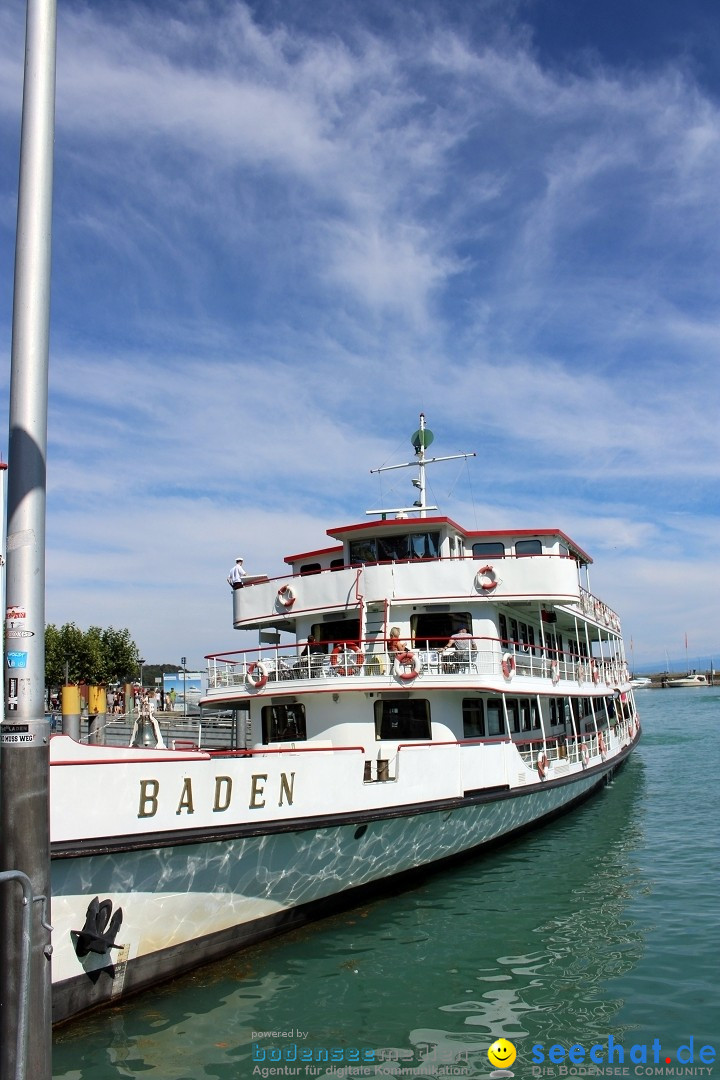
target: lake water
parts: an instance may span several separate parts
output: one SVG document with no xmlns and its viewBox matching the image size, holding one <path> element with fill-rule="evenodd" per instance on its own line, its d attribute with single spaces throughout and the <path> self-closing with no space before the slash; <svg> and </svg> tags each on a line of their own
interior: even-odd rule
<svg viewBox="0 0 720 1080">
<path fill-rule="evenodd" d="M 459 867 L 425 878 L 412 889 L 311 925 L 55 1032 L 52 1076 L 58 1080 L 107 1080 L 141 1076 L 156 1080 L 241 1080 L 254 1076 L 393 1076 L 507 1076 L 488 1062 L 487 1048 L 500 1037 L 512 1042 L 518 1054 L 511 1071 L 518 1077 L 594 1074 L 637 1076 L 709 1075 L 710 1047 L 720 1049 L 718 976 L 720 917 L 718 890 L 720 688 L 638 691 L 644 731 L 641 745 L 611 785 L 572 814 Z M 561 1055 L 576 1045 L 575 1062 Z"/>
</svg>

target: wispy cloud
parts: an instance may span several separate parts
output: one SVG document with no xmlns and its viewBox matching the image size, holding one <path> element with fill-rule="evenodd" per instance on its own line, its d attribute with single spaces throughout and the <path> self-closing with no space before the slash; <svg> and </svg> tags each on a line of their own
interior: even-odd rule
<svg viewBox="0 0 720 1080">
<path fill-rule="evenodd" d="M 630 596 L 634 638 L 657 656 L 682 620 L 681 602 L 698 615 L 696 633 L 717 649 L 718 634 L 702 588 L 717 579 L 712 557 L 717 528 L 718 307 L 720 108 L 693 76 L 686 57 L 624 67 L 601 57 L 550 64 L 513 5 L 479 5 L 460 22 L 451 4 L 418 8 L 397 23 L 390 10 L 381 31 L 359 5 L 314 8 L 312 27 L 294 23 L 291 5 L 262 20 L 245 3 L 60 7 L 49 478 L 49 619 L 131 625 L 145 655 L 159 660 L 233 645 L 224 577 L 239 542 L 250 564 L 279 573 L 286 550 L 324 545 L 326 527 L 354 519 L 379 498 L 369 467 L 405 453 L 421 407 L 448 451 L 478 449 L 476 464 L 434 480 L 443 509 L 471 525 L 548 523 L 562 527 L 599 557 L 595 580 Z M 9 303 L 24 9 L 14 0 L 0 14 L 0 174 L 1 347 L 9 355 Z M 667 603 L 663 583 L 680 556 L 687 588 Z"/>
</svg>

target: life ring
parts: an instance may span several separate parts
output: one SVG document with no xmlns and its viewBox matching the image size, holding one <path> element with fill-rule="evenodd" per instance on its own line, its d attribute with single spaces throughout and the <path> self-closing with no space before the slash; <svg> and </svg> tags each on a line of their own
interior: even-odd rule
<svg viewBox="0 0 720 1080">
<path fill-rule="evenodd" d="M 346 642 L 334 648 L 331 655 L 331 664 L 338 674 L 343 676 L 355 674 L 359 672 L 364 662 L 364 656 L 357 645 L 350 642 Z M 351 652 L 355 655 L 350 662 L 347 653 Z M 343 663 L 339 662 L 342 655 Z"/>
<path fill-rule="evenodd" d="M 560 676 L 559 669 L 559 664 L 557 660 L 552 661 L 550 669 L 551 673 L 551 677 L 553 685 L 557 685 L 559 681 Z"/>
<path fill-rule="evenodd" d="M 505 679 L 510 680 L 514 675 L 516 668 L 516 663 L 514 655 L 510 653 L 504 653 L 502 660 L 502 672 Z"/>
<path fill-rule="evenodd" d="M 548 758 L 544 752 L 538 756 L 537 763 L 537 770 L 539 778 L 542 782 L 546 777 L 549 765 Z"/>
<path fill-rule="evenodd" d="M 411 681 L 421 673 L 422 669 L 422 664 L 418 653 L 409 650 L 404 652 L 396 654 L 393 666 L 393 675 L 404 681 Z"/>
<path fill-rule="evenodd" d="M 286 584 L 278 588 L 277 601 L 284 608 L 289 609 L 293 606 L 296 600 L 296 594 L 290 585 Z"/>
<path fill-rule="evenodd" d="M 246 673 L 246 679 L 249 685 L 253 688 L 259 690 L 264 688 L 268 681 L 268 669 L 262 661 L 249 664 Z"/>
<path fill-rule="evenodd" d="M 493 591 L 499 583 L 492 565 L 486 565 L 478 570 L 475 579 L 475 587 L 478 591 L 487 593 Z"/>
</svg>

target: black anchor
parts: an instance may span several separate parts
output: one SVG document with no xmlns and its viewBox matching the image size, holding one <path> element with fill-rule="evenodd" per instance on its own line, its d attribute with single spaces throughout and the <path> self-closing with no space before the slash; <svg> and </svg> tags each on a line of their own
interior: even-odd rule
<svg viewBox="0 0 720 1080">
<path fill-rule="evenodd" d="M 119 949 L 123 947 L 114 943 L 122 922 L 123 917 L 122 908 L 117 908 L 111 918 L 112 906 L 112 901 L 108 899 L 102 901 L 96 896 L 89 904 L 83 929 L 74 933 L 77 937 L 75 944 L 76 955 L 81 958 L 92 952 L 102 955 L 108 953 L 111 948 Z"/>
</svg>

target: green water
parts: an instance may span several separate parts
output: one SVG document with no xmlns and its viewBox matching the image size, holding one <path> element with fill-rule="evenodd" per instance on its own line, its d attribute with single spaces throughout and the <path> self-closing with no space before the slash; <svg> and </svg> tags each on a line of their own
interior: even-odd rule
<svg viewBox="0 0 720 1080">
<path fill-rule="evenodd" d="M 412 889 L 303 929 L 56 1032 L 52 1076 L 66 1080 L 104 1080 L 140 1076 L 169 1080 L 242 1080 L 271 1065 L 283 1076 L 329 1076 L 329 1064 L 288 1062 L 296 1046 L 317 1059 L 325 1048 L 344 1052 L 373 1048 L 386 1056 L 364 1075 L 447 1075 L 446 1063 L 457 1057 L 460 1076 L 491 1076 L 486 1049 L 501 1036 L 516 1046 L 515 1077 L 574 1074 L 532 1069 L 533 1046 L 607 1044 L 610 1036 L 624 1047 L 627 1075 L 685 1074 L 676 1053 L 693 1038 L 694 1066 L 703 1044 L 720 1048 L 718 977 L 720 906 L 717 899 L 719 795 L 717 782 L 720 688 L 638 692 L 645 733 L 637 751 L 610 787 L 568 817 L 453 870 L 426 878 Z M 628 1061 L 629 1047 L 650 1047 L 657 1038 L 662 1048 L 661 1066 L 637 1065 Z M 270 1061 L 271 1050 L 286 1057 L 280 1063 Z M 267 1037 L 271 1031 L 295 1034 Z"/>
</svg>

